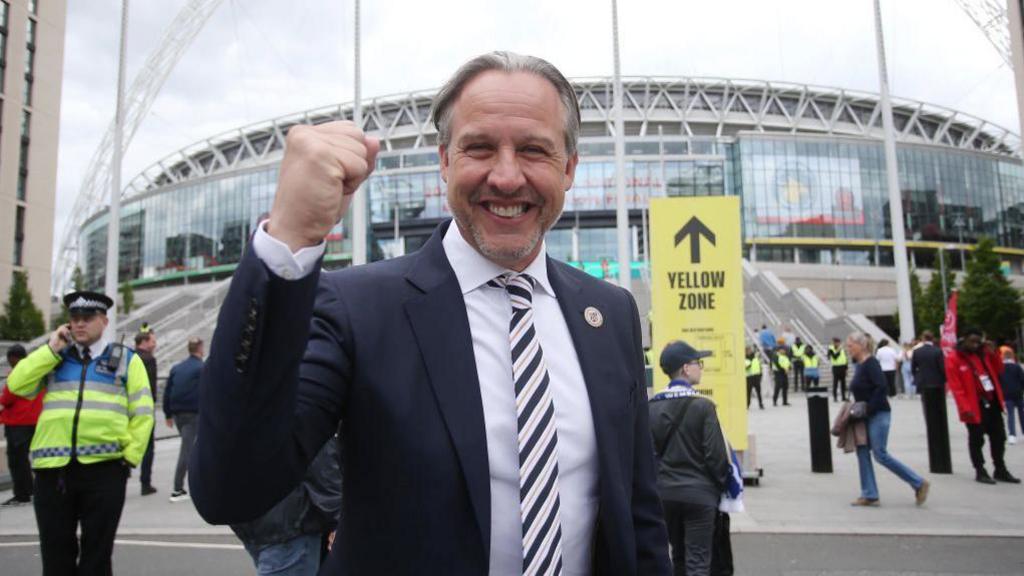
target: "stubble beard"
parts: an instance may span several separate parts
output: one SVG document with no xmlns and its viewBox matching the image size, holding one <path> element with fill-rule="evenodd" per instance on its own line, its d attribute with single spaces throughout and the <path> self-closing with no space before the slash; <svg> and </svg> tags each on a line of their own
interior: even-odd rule
<svg viewBox="0 0 1024 576">
<path fill-rule="evenodd" d="M 538 219 L 538 226 L 530 232 L 529 237 L 522 243 L 514 247 L 505 247 L 494 245 L 488 241 L 484 232 L 480 227 L 475 226 L 470 215 L 472 208 L 476 203 L 482 191 L 477 190 L 469 198 L 469 211 L 453 210 L 453 216 L 461 231 L 468 231 L 477 250 L 487 259 L 502 265 L 519 262 L 534 252 L 546 233 L 559 218 L 557 214 L 548 221 Z M 524 197 L 529 200 L 538 195 L 531 193 L 526 194 L 502 195 L 508 197 Z M 546 203 L 542 201 L 532 205 L 531 209 L 542 210 L 546 207 Z"/>
</svg>

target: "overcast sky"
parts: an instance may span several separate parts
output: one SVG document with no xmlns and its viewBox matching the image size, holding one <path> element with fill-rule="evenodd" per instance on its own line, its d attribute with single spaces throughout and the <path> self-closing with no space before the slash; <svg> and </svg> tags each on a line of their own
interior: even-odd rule
<svg viewBox="0 0 1024 576">
<path fill-rule="evenodd" d="M 352 99 L 352 0 L 224 0 L 169 77 L 125 155 L 123 182 L 172 152 L 217 133 L 281 115 Z M 619 3 L 620 43 L 623 75 L 682 75 L 772 80 L 878 91 L 871 0 L 626 0 Z M 363 98 L 438 87 L 460 63 L 484 51 L 504 49 L 542 56 L 557 65 L 568 77 L 612 74 L 611 3 L 591 0 L 385 0 L 363 0 Z M 954 0 L 882 0 L 892 94 L 961 110 L 1019 132 L 1012 71 Z M 116 0 L 68 0 L 58 173 L 56 246 L 93 153 L 114 113 L 120 2 Z M 166 32 L 185 0 L 133 1 L 131 5 L 128 45 L 128 85 Z"/>
</svg>

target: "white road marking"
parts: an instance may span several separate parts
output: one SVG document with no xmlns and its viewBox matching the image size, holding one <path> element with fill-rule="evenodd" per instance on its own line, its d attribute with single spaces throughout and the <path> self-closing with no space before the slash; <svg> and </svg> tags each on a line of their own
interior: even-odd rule
<svg viewBox="0 0 1024 576">
<path fill-rule="evenodd" d="M 222 544 L 208 543 L 186 542 L 168 542 L 144 540 L 124 540 L 118 539 L 114 541 L 116 545 L 157 547 L 172 548 L 209 549 L 230 550 L 244 550 L 244 546 L 237 544 Z M 38 547 L 38 541 L 23 541 L 21 542 L 0 542 L 0 548 L 25 547 Z"/>
</svg>

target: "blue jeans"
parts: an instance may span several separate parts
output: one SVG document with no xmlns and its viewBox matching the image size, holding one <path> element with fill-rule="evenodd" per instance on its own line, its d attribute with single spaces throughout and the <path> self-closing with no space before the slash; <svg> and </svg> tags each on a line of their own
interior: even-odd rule
<svg viewBox="0 0 1024 576">
<path fill-rule="evenodd" d="M 878 499 L 878 489 L 871 459 L 872 453 L 877 462 L 888 469 L 910 485 L 916 490 L 922 485 L 923 479 L 912 470 L 887 452 L 887 442 L 891 419 L 891 411 L 880 411 L 871 416 L 868 421 L 868 432 L 869 446 L 858 446 L 857 451 L 861 488 L 861 497 L 868 499 Z"/>
<path fill-rule="evenodd" d="M 1008 399 L 1005 402 L 1005 407 L 1007 414 L 1009 433 L 1010 436 L 1016 436 L 1016 424 L 1017 416 L 1019 416 L 1021 422 L 1022 432 L 1024 432 L 1024 403 Z"/>
<path fill-rule="evenodd" d="M 253 558 L 259 576 L 271 575 L 280 576 L 316 576 L 320 566 L 321 544 L 322 538 L 320 534 L 300 536 L 283 543 L 257 547 L 246 544 L 246 549 Z"/>
</svg>

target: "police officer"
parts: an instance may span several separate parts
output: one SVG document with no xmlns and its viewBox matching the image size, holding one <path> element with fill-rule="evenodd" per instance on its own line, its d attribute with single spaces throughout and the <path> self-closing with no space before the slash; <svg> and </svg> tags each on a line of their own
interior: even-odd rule
<svg viewBox="0 0 1024 576">
<path fill-rule="evenodd" d="M 759 354 L 754 346 L 748 346 L 746 350 L 745 366 L 747 389 L 747 407 L 749 408 L 752 396 L 752 392 L 756 390 L 760 409 L 764 409 L 761 389 L 762 371 L 762 367 Z"/>
<path fill-rule="evenodd" d="M 783 399 L 783 405 L 788 406 L 788 390 L 789 384 L 788 377 L 788 373 L 792 365 L 787 353 L 788 352 L 785 346 L 781 346 L 776 349 L 773 361 L 773 368 L 775 384 L 773 395 L 773 406 L 777 406 L 780 391 Z"/>
<path fill-rule="evenodd" d="M 64 297 L 71 321 L 54 331 L 47 345 L 37 348 L 10 373 L 7 384 L 12 393 L 29 398 L 44 393 L 43 407 L 31 446 L 32 465 L 36 475 L 35 509 L 39 533 L 44 576 L 110 574 L 113 544 L 123 505 L 129 470 L 142 460 L 153 426 L 153 401 L 145 368 L 140 358 L 129 348 L 107 342 L 102 335 L 108 323 L 106 314 L 114 302 L 104 294 L 79 290 Z M 80 525 L 81 543 L 76 536 Z"/>
<path fill-rule="evenodd" d="M 792 357 L 793 377 L 794 391 L 797 392 L 802 389 L 806 389 L 806 384 L 804 371 L 805 365 L 806 344 L 803 343 L 800 337 L 796 337 L 792 349 Z"/>
<path fill-rule="evenodd" d="M 846 380 L 848 365 L 848 360 L 845 349 L 842 345 L 839 338 L 834 337 L 831 344 L 828 348 L 827 353 L 831 368 L 833 379 L 832 394 L 835 402 L 839 400 L 837 393 L 841 388 L 841 397 L 844 402 L 847 398 L 847 387 Z"/>
</svg>

